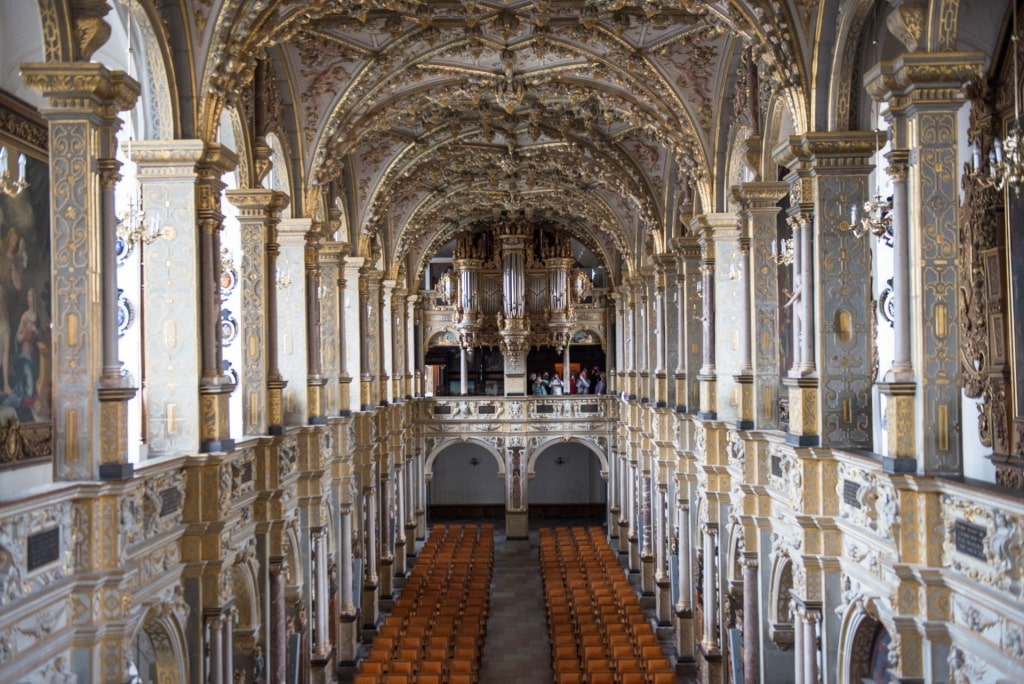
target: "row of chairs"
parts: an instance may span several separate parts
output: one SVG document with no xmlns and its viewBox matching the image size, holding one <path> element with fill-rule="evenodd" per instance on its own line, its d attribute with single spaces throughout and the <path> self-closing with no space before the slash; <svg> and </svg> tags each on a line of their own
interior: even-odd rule
<svg viewBox="0 0 1024 684">
<path fill-rule="evenodd" d="M 568 528 L 541 528 L 539 535 L 539 553 L 552 654 L 552 668 L 556 684 L 675 684 L 676 678 L 674 668 L 664 652 L 616 555 L 598 527 L 574 527 Z"/>
<path fill-rule="evenodd" d="M 390 613 L 384 620 L 365 658 L 360 664 L 354 679 L 354 684 L 476 684 L 487 623 L 494 554 L 494 529 L 492 524 L 468 525 L 434 525 Z"/>
</svg>

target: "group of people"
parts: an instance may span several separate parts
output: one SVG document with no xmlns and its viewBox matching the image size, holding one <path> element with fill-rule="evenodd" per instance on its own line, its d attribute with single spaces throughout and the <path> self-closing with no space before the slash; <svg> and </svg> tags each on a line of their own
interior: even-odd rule
<svg viewBox="0 0 1024 684">
<path fill-rule="evenodd" d="M 596 366 L 591 370 L 581 369 L 578 374 L 574 371 L 570 373 L 569 377 L 563 380 L 557 372 L 530 373 L 529 380 L 532 394 L 537 395 L 593 394 L 602 395 L 606 393 L 606 383 L 605 374 Z"/>
</svg>

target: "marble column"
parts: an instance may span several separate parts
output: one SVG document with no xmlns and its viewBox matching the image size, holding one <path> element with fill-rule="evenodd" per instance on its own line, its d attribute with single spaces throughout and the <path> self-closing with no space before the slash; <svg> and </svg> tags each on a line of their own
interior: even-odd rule
<svg viewBox="0 0 1024 684">
<path fill-rule="evenodd" d="M 396 455 L 394 468 L 396 509 L 395 530 L 396 535 L 393 572 L 395 577 L 403 577 L 407 574 L 406 531 L 406 472 L 404 466 L 404 457 Z"/>
<path fill-rule="evenodd" d="M 745 684 L 757 684 L 761 681 L 760 662 L 760 618 L 759 614 L 760 600 L 758 581 L 758 560 L 756 554 L 746 554 L 743 563 L 743 650 L 744 680 Z"/>
<path fill-rule="evenodd" d="M 419 351 L 420 344 L 416 336 L 416 313 L 418 304 L 421 296 L 411 293 L 406 296 L 404 321 L 405 329 L 404 337 L 405 369 L 405 376 L 403 386 L 403 395 L 406 400 L 410 400 L 415 396 L 421 396 L 421 392 L 415 387 L 416 378 L 419 377 L 419 365 L 422 355 Z"/>
<path fill-rule="evenodd" d="M 139 94 L 139 84 L 121 71 L 109 71 L 99 63 L 24 63 L 20 71 L 25 84 L 48 99 L 50 106 L 43 111 L 49 130 L 49 187 L 68 191 L 50 193 L 50 213 L 53 258 L 52 291 L 61 295 L 52 297 L 52 332 L 54 475 L 56 480 L 91 480 L 104 474 L 118 478 L 131 476 L 127 460 L 127 401 L 135 394 L 121 375 L 116 350 L 116 319 L 111 340 L 110 321 L 104 314 L 104 298 L 118 295 L 102 277 L 117 274 L 111 263 L 114 227 L 110 194 L 117 175 L 115 135 L 121 124 L 116 112 L 133 107 Z M 97 387 L 101 387 L 99 404 L 95 401 Z M 96 166 L 81 161 L 97 159 Z"/>
<path fill-rule="evenodd" d="M 779 314 L 778 263 L 773 257 L 777 246 L 778 218 L 780 211 L 778 203 L 788 192 L 788 184 L 781 182 L 752 182 L 742 184 L 737 191 L 743 200 L 747 217 L 750 242 L 746 278 L 749 295 L 752 299 L 750 318 L 751 359 L 753 379 L 752 396 L 754 425 L 761 429 L 778 429 L 779 371 Z"/>
<path fill-rule="evenodd" d="M 319 253 L 322 243 L 319 224 L 314 221 L 309 232 L 305 236 L 304 261 L 305 293 L 305 313 L 307 364 L 307 419 L 309 424 L 324 425 L 327 421 L 325 407 L 325 395 L 326 379 L 323 374 L 321 342 L 321 303 L 320 299 L 321 271 Z"/>
<path fill-rule="evenodd" d="M 316 639 L 313 645 L 313 651 L 316 656 L 325 657 L 331 649 L 329 627 L 329 612 L 330 598 L 328 588 L 328 565 L 327 536 L 325 530 L 320 529 L 313 533 L 313 542 L 315 549 L 315 568 L 314 587 L 316 603 L 315 617 Z"/>
<path fill-rule="evenodd" d="M 231 684 L 234 680 L 234 636 L 233 632 L 234 622 L 237 612 L 233 607 L 225 615 L 222 621 L 223 627 L 223 681 L 227 684 Z"/>
<path fill-rule="evenodd" d="M 794 647 L 793 651 L 794 665 L 794 684 L 805 684 L 805 652 L 804 639 L 805 635 L 803 615 L 803 609 L 794 601 L 790 601 L 790 608 L 793 621 Z M 811 681 L 806 684 L 818 684 L 815 682 Z"/>
<path fill-rule="evenodd" d="M 698 417 L 713 420 L 717 418 L 717 387 L 715 333 L 715 251 L 710 229 L 706 229 L 701 240 L 701 250 L 702 256 L 700 269 L 701 279 L 703 332 L 702 337 L 702 364 L 698 377 L 700 384 L 700 401 Z"/>
<path fill-rule="evenodd" d="M 463 345 L 460 349 L 460 396 L 468 396 L 468 367 L 467 350 Z M 527 389 L 532 393 L 532 388 Z"/>
<path fill-rule="evenodd" d="M 310 370 L 313 364 L 319 364 L 319 360 L 311 361 L 309 357 L 311 346 L 307 336 L 313 331 L 309 319 L 318 314 L 309 301 L 317 299 L 317 280 L 307 269 L 307 236 L 315 231 L 313 220 L 309 218 L 281 219 L 278 230 L 280 274 L 275 276 L 277 284 L 277 314 L 279 361 L 281 375 L 289 382 L 283 394 L 282 414 L 285 425 L 309 425 L 316 398 L 311 396 Z M 315 333 L 319 340 L 319 330 Z"/>
<path fill-rule="evenodd" d="M 750 248 L 749 227 L 743 229 L 748 235 L 740 236 L 738 248 L 740 267 L 740 292 L 743 300 L 740 321 L 739 339 L 740 343 L 740 367 L 734 378 L 739 391 L 738 415 L 736 425 L 737 429 L 746 430 L 754 428 L 754 382 L 751 347 L 752 321 L 752 299 L 750 271 Z M 742 224 L 747 224 L 750 220 L 745 210 Z"/>
<path fill-rule="evenodd" d="M 630 494 L 631 482 L 631 472 L 628 459 L 621 450 L 616 451 L 619 475 L 619 481 L 620 513 L 618 522 L 619 532 L 619 541 L 618 550 L 620 555 L 628 555 L 630 548 L 630 532 L 631 498 Z"/>
<path fill-rule="evenodd" d="M 208 658 L 208 673 L 207 680 L 208 684 L 231 684 L 231 680 L 224 677 L 226 662 L 224 656 L 224 627 L 225 617 L 219 614 L 207 616 L 205 621 L 208 638 L 207 648 Z"/>
<path fill-rule="evenodd" d="M 287 625 L 285 579 L 286 569 L 283 563 L 271 561 L 271 565 L 269 574 L 270 582 L 269 592 L 270 596 L 270 625 L 271 641 L 268 653 L 269 661 L 267 665 L 268 681 L 281 682 L 286 680 L 287 650 Z"/>
<path fill-rule="evenodd" d="M 817 630 L 821 617 L 820 611 L 805 608 L 803 616 L 803 638 L 802 642 L 803 650 L 803 658 L 804 680 L 805 684 L 817 684 L 819 680 L 818 656 L 819 652 Z"/>
<path fill-rule="evenodd" d="M 374 410 L 376 406 L 373 390 L 375 378 L 375 374 L 370 362 L 372 341 L 366 337 L 370 330 L 374 330 L 370 323 L 376 321 L 375 309 L 376 305 L 376 298 L 370 288 L 371 271 L 364 268 L 360 268 L 360 275 L 358 280 L 359 310 L 359 329 L 364 335 L 358 338 L 359 342 L 360 392 L 360 406 L 362 411 Z"/>
<path fill-rule="evenodd" d="M 657 560 L 654 547 L 654 541 L 656 537 L 656 528 L 654 504 L 655 490 L 652 473 L 652 459 L 649 451 L 645 450 L 640 466 L 641 470 L 640 479 L 640 502 L 639 506 L 640 528 L 641 593 L 652 597 L 655 593 L 655 568 Z"/>
<path fill-rule="evenodd" d="M 720 646 L 718 630 L 718 614 L 719 610 L 718 599 L 717 564 L 717 546 L 716 542 L 717 528 L 710 524 L 704 524 L 704 545 L 703 589 L 704 607 L 704 640 L 703 645 L 707 653 L 718 653 Z"/>
<path fill-rule="evenodd" d="M 673 240 L 674 247 L 679 256 L 677 276 L 682 283 L 679 295 L 679 316 L 683 325 L 680 357 L 681 368 L 677 375 L 677 412 L 698 412 L 700 402 L 700 371 L 702 360 L 703 310 L 701 260 L 701 249 L 698 236 L 691 235 L 678 237 Z"/>
<path fill-rule="evenodd" d="M 359 628 L 357 621 L 358 612 L 354 602 L 353 577 L 354 558 L 352 542 L 352 504 L 344 501 L 339 507 L 340 549 L 338 566 L 339 570 L 340 593 L 339 602 L 338 659 L 339 664 L 346 665 L 357 662 L 358 654 Z"/>
<path fill-rule="evenodd" d="M 397 300 L 395 294 L 398 285 L 395 280 L 383 279 L 381 289 L 380 320 L 379 341 L 381 368 L 380 376 L 381 406 L 385 406 L 398 400 L 401 396 L 397 393 L 396 384 L 398 373 L 398 359 L 396 355 L 396 343 L 397 326 L 395 325 Z"/>
<path fill-rule="evenodd" d="M 244 343 L 244 356 L 240 389 L 243 399 L 243 433 L 247 435 L 280 434 L 283 427 L 281 411 L 281 387 L 271 388 L 272 382 L 282 382 L 277 364 L 276 284 L 277 228 L 279 213 L 288 206 L 288 197 L 283 193 L 266 189 L 226 190 L 225 196 L 238 210 L 243 255 L 238 286 L 242 288 L 241 330 Z"/>
<path fill-rule="evenodd" d="M 656 280 L 656 287 L 654 297 L 655 318 L 654 341 L 655 346 L 654 393 L 654 402 L 656 407 L 666 407 L 668 399 L 667 347 L 669 337 L 667 328 L 666 301 L 668 290 L 668 275 L 675 271 L 675 258 L 667 253 L 657 257 Z"/>
</svg>

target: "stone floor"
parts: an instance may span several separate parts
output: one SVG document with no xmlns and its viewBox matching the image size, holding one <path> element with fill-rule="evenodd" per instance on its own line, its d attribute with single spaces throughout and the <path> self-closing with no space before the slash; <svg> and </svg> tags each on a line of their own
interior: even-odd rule
<svg viewBox="0 0 1024 684">
<path fill-rule="evenodd" d="M 485 645 L 482 653 L 479 684 L 536 684 L 553 681 L 550 663 L 550 652 L 538 556 L 538 536 L 536 528 L 531 530 L 529 541 L 506 541 L 502 524 L 495 522 L 495 555 L 490 610 Z M 595 524 L 589 521 L 546 522 L 550 525 Z M 339 681 L 343 684 L 352 680 L 352 670 L 342 671 Z M 671 640 L 663 641 L 668 655 L 674 654 Z M 678 684 L 690 684 L 693 680 L 679 676 Z"/>
</svg>

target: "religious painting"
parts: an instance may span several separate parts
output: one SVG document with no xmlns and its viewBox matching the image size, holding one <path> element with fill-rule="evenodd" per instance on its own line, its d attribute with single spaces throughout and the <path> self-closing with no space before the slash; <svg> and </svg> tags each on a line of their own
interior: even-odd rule
<svg viewBox="0 0 1024 684">
<path fill-rule="evenodd" d="M 7 130 L 0 130 L 0 177 L 4 178 L 3 191 L 0 195 L 0 425 L 15 417 L 21 423 L 45 421 L 50 419 L 51 368 L 50 359 L 51 322 L 49 175 L 45 151 L 36 148 L 31 141 L 17 139 Z M 33 118 L 30 110 L 4 98 L 0 100 L 0 108 L 6 109 L 4 122 L 20 116 Z"/>
<path fill-rule="evenodd" d="M 1014 192 L 1008 192 L 1008 198 L 1010 206 L 1007 241 L 1009 285 L 1011 320 L 1011 330 L 1020 331 L 1024 325 L 1024 197 L 1019 196 Z M 1024 345 L 1014 344 L 1011 351 L 1012 359 L 1014 416 L 1024 416 Z"/>
</svg>

